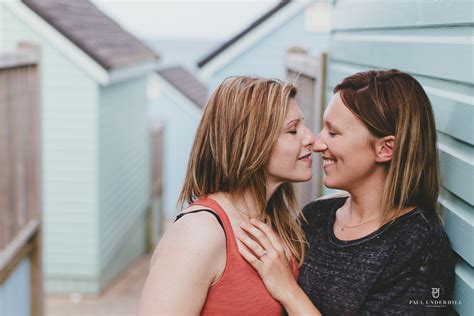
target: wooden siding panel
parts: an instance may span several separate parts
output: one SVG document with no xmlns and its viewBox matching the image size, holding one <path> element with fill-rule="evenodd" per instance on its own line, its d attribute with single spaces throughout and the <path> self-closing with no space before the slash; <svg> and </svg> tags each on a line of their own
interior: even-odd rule
<svg viewBox="0 0 474 316">
<path fill-rule="evenodd" d="M 474 116 L 474 87 L 473 85 L 450 81 L 430 78 L 422 76 L 415 76 L 423 86 L 429 97 L 433 107 L 436 121 L 437 129 L 444 134 L 449 135 L 456 139 L 474 146 L 474 124 L 471 123 Z"/>
<path fill-rule="evenodd" d="M 468 145 L 455 140 L 441 133 L 438 133 L 438 142 L 441 176 L 443 186 L 453 193 L 466 201 L 471 205 L 474 205 L 474 147 Z"/>
<path fill-rule="evenodd" d="M 338 0 L 338 6 L 333 16 L 333 23 L 332 27 L 334 30 L 355 29 L 384 28 L 389 28 L 394 26 L 401 27 L 418 27 L 432 25 L 455 25 L 472 23 L 473 2 L 469 0 L 442 1 L 434 0 L 405 0 L 397 1 L 385 0 L 373 1 L 368 5 L 362 1 L 345 1 Z"/>
<path fill-rule="evenodd" d="M 457 304 L 454 306 L 457 311 L 460 315 L 472 315 L 472 311 L 474 310 L 474 269 L 466 263 L 464 261 L 460 260 L 456 267 L 455 272 L 456 273 L 454 295 L 455 299 L 461 302 L 461 304 Z"/>
<path fill-rule="evenodd" d="M 423 30 L 415 29 L 404 29 L 367 31 L 361 32 L 338 32 L 334 34 L 330 45 L 331 59 L 335 61 L 348 62 L 364 65 L 372 68 L 377 67 L 384 67 L 397 68 L 415 74 L 469 83 L 474 82 L 474 76 L 473 45 L 472 26 L 449 28 L 440 27 Z M 450 59 L 445 56 L 452 56 Z"/>
<path fill-rule="evenodd" d="M 100 240 L 100 263 L 101 287 L 109 281 L 126 266 L 145 251 L 145 243 L 141 244 L 145 237 L 145 212 L 150 200 L 150 135 L 148 117 L 148 106 L 146 96 L 146 88 L 147 80 L 146 75 L 101 88 L 99 114 L 99 172 L 100 194 L 99 198 Z M 136 234 L 144 238 L 136 238 L 131 243 L 130 234 Z M 131 228 L 135 227 L 132 233 Z"/>
<path fill-rule="evenodd" d="M 450 241 L 453 248 L 457 253 L 463 255 L 465 261 L 467 261 L 472 266 L 474 266 L 474 252 L 472 252 L 472 244 L 465 241 L 474 240 L 474 207 L 468 204 L 448 191 L 444 189 L 440 197 L 440 202 L 443 212 L 444 226 L 450 238 Z"/>
</svg>

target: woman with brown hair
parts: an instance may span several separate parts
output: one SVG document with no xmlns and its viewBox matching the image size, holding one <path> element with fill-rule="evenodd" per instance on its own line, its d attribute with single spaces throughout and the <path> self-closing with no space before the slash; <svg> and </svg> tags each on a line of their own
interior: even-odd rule
<svg viewBox="0 0 474 316">
<path fill-rule="evenodd" d="M 294 86 L 275 80 L 245 77 L 232 77 L 225 80 L 210 97 L 197 130 L 179 203 L 185 207 L 175 222 L 161 239 L 152 258 L 149 272 L 139 304 L 139 315 L 282 315 L 282 306 L 267 291 L 261 279 L 255 271 L 239 254 L 235 234 L 241 234 L 239 223 L 254 218 L 265 222 L 274 229 L 281 242 L 282 254 L 291 261 L 291 272 L 295 277 L 304 254 L 303 235 L 291 182 L 308 181 L 311 177 L 311 150 L 315 137 L 305 126 L 301 112 L 295 101 L 296 90 Z M 266 255 L 263 250 L 258 256 L 262 257 Z"/>
<path fill-rule="evenodd" d="M 283 305 L 289 314 L 308 315 L 321 313 L 332 315 L 373 314 L 394 314 L 413 315 L 445 313 L 448 306 L 443 300 L 450 299 L 453 287 L 455 259 L 445 232 L 442 227 L 437 205 L 439 182 L 435 123 L 430 101 L 420 84 L 411 76 L 397 70 L 361 72 L 348 77 L 334 88 L 334 94 L 324 113 L 324 127 L 320 132 L 312 149 L 323 155 L 324 183 L 327 187 L 346 191 L 350 196 L 322 198 L 307 205 L 303 210 L 306 221 L 302 226 L 309 244 L 297 284 L 284 259 L 276 255 L 281 247 L 279 239 L 265 223 L 255 220 L 240 225 L 250 236 L 238 236 L 245 246 L 240 248 L 241 253 L 259 273 L 269 290 Z M 268 255 L 259 258 L 254 254 L 263 252 Z"/>
</svg>

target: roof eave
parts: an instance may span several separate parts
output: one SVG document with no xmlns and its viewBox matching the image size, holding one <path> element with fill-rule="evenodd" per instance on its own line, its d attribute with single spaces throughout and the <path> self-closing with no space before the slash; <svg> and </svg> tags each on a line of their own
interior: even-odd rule
<svg viewBox="0 0 474 316">
<path fill-rule="evenodd" d="M 96 82 L 103 86 L 143 74 L 155 70 L 159 59 L 152 59 L 127 66 L 115 68 L 105 67 L 99 63 L 70 40 L 54 27 L 47 22 L 40 16 L 25 4 L 20 1 L 7 1 L 0 4 L 3 5 L 37 32 L 41 34 L 55 47 L 66 55 L 74 63 L 86 72 Z"/>
<path fill-rule="evenodd" d="M 286 6 L 284 10 L 281 10 L 255 28 L 223 51 L 210 60 L 199 69 L 199 77 L 203 82 L 208 82 L 213 75 L 228 63 L 250 47 L 258 43 L 261 39 L 270 34 L 272 30 L 278 27 L 298 13 L 310 3 L 307 1 L 299 1 L 297 2 L 291 2 Z"/>
</svg>

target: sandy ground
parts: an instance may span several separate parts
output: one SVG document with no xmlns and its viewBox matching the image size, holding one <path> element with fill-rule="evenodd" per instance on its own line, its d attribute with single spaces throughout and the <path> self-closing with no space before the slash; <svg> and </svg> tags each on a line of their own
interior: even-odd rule
<svg viewBox="0 0 474 316">
<path fill-rule="evenodd" d="M 148 272 L 148 266 L 151 255 L 147 255 L 140 259 L 127 270 L 98 297 L 89 297 L 78 294 L 73 294 L 66 297 L 55 297 L 51 296 L 46 298 L 46 316 L 105 316 L 122 316 L 135 315 L 137 303 L 146 277 Z"/>
</svg>

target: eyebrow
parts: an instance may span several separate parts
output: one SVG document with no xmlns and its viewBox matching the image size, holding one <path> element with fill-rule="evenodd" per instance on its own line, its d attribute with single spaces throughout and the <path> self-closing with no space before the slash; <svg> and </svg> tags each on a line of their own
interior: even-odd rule
<svg viewBox="0 0 474 316">
<path fill-rule="evenodd" d="M 304 120 L 304 117 L 299 117 L 301 118 L 294 119 L 285 124 L 285 126 L 288 126 L 292 124 L 292 123 L 296 123 L 300 121 Z"/>
<path fill-rule="evenodd" d="M 325 122 L 328 126 L 337 130 L 340 130 L 340 128 L 336 125 L 335 124 L 330 122 L 331 121 L 325 120 Z"/>
</svg>

